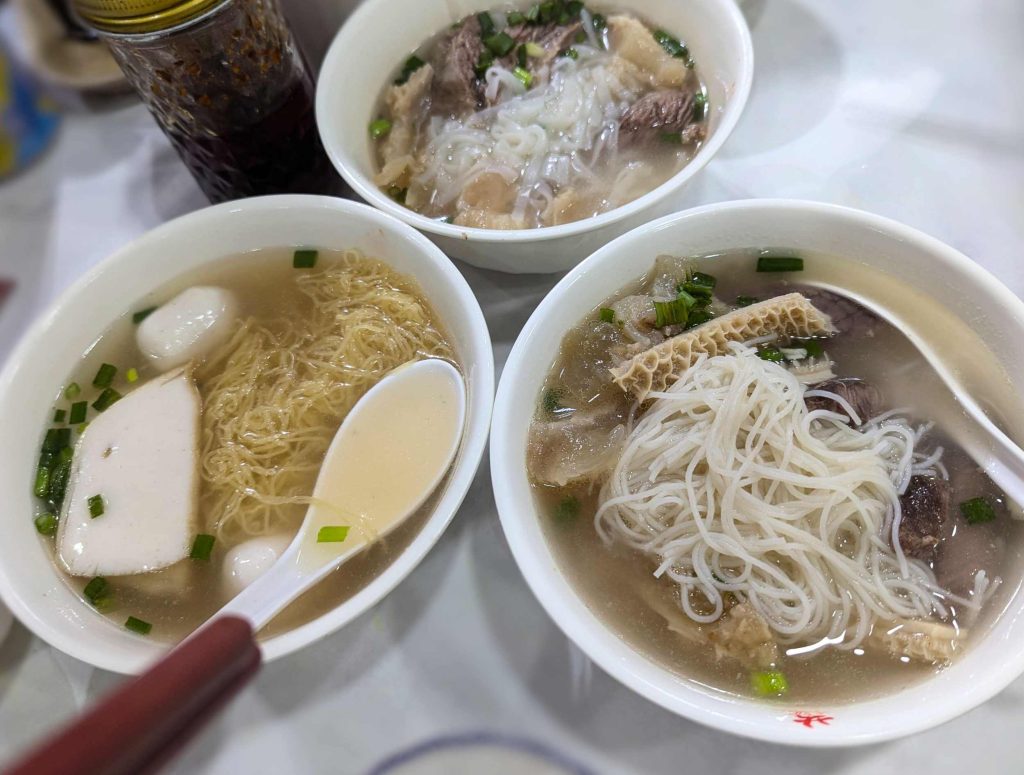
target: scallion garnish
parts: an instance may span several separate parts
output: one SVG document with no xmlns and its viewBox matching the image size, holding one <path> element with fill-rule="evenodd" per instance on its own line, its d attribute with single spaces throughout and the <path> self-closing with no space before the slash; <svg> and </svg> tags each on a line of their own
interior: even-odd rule
<svg viewBox="0 0 1024 775">
<path fill-rule="evenodd" d="M 102 495 L 97 494 L 89 497 L 87 500 L 88 508 L 91 518 L 95 519 L 103 515 L 105 511 L 105 504 Z"/>
<path fill-rule="evenodd" d="M 784 695 L 788 690 L 788 682 L 782 672 L 778 671 L 756 671 L 751 674 L 751 686 L 756 695 L 763 697 L 776 697 Z"/>
<path fill-rule="evenodd" d="M 491 36 L 495 30 L 495 26 L 491 15 L 487 12 L 482 12 L 477 14 L 477 17 L 481 32 L 481 37 L 485 38 Z"/>
<path fill-rule="evenodd" d="M 703 308 L 695 309 L 690 312 L 686 327 L 688 330 L 709 321 L 714 318 L 714 314 L 708 310 Z"/>
<path fill-rule="evenodd" d="M 527 21 L 531 23 L 536 23 L 539 19 L 540 8 L 540 4 L 535 4 L 526 11 L 524 15 Z"/>
<path fill-rule="evenodd" d="M 132 367 L 127 370 L 125 376 L 127 383 L 133 383 L 137 382 L 139 378 L 139 374 L 136 368 Z"/>
<path fill-rule="evenodd" d="M 758 346 L 757 351 L 757 356 L 764 360 L 777 363 L 783 362 L 786 359 L 780 349 L 773 345 L 767 344 Z"/>
<path fill-rule="evenodd" d="M 47 465 L 42 463 L 38 466 L 33 488 L 33 494 L 39 498 L 46 498 L 50 490 L 51 468 Z"/>
<path fill-rule="evenodd" d="M 525 69 L 521 67 L 517 67 L 512 70 L 514 76 L 528 89 L 531 85 L 533 81 L 533 75 Z"/>
<path fill-rule="evenodd" d="M 516 50 L 516 59 L 518 67 L 526 68 L 528 63 L 528 58 L 525 45 L 520 45 Z"/>
<path fill-rule="evenodd" d="M 94 378 L 92 384 L 96 387 L 105 388 L 111 385 L 117 372 L 117 368 L 111 364 L 107 363 L 103 363 Z"/>
<path fill-rule="evenodd" d="M 756 272 L 786 272 L 803 271 L 804 267 L 804 259 L 796 257 L 769 257 L 763 256 L 758 258 Z"/>
<path fill-rule="evenodd" d="M 57 517 L 48 511 L 37 516 L 34 520 L 35 526 L 38 533 L 45 536 L 52 536 L 56 534 L 58 523 Z"/>
<path fill-rule="evenodd" d="M 663 30 L 659 29 L 653 32 L 654 38 L 668 54 L 676 58 L 688 59 L 688 49 L 683 43 Z"/>
<path fill-rule="evenodd" d="M 977 497 L 961 503 L 959 509 L 968 524 L 980 524 L 989 522 L 996 519 L 996 514 L 994 509 L 985 497 Z"/>
<path fill-rule="evenodd" d="M 607 28 L 607 22 L 605 16 L 601 14 L 592 14 L 592 25 L 595 31 L 600 32 Z"/>
<path fill-rule="evenodd" d="M 59 507 L 62 503 L 64 499 L 68 482 L 70 477 L 71 463 L 71 458 L 70 454 L 65 455 L 65 451 L 62 450 L 59 460 L 50 473 L 49 478 L 49 489 L 46 495 L 46 499 L 50 501 L 55 507 Z M 67 448 L 67 453 L 70 453 L 70 448 Z"/>
<path fill-rule="evenodd" d="M 70 445 L 70 428 L 64 427 L 62 428 L 52 428 L 47 430 L 42 447 L 44 451 L 56 453 L 62 449 Z"/>
<path fill-rule="evenodd" d="M 668 301 L 653 301 L 656 318 L 655 327 L 660 328 L 669 325 L 686 325 L 690 309 L 694 304 L 693 297 L 687 294 L 674 300 Z"/>
<path fill-rule="evenodd" d="M 614 323 L 615 319 L 615 314 L 613 309 L 604 307 L 599 309 L 600 321 L 608 323 Z"/>
<path fill-rule="evenodd" d="M 112 388 L 106 388 L 92 404 L 93 408 L 101 412 L 106 410 L 122 397 L 121 394 Z"/>
<path fill-rule="evenodd" d="M 152 624 L 130 615 L 125 622 L 124 627 L 131 631 L 141 635 L 148 635 L 152 629 Z"/>
<path fill-rule="evenodd" d="M 820 340 L 816 339 L 794 339 L 792 343 L 794 347 L 803 348 L 807 353 L 808 357 L 821 357 L 824 353 L 824 349 Z"/>
<path fill-rule="evenodd" d="M 372 139 L 376 140 L 381 138 L 388 134 L 393 124 L 388 119 L 382 118 L 378 118 L 370 123 L 369 128 L 369 132 Z"/>
<path fill-rule="evenodd" d="M 401 85 L 407 82 L 413 73 L 426 63 L 416 55 L 411 55 L 406 61 L 399 76 L 394 82 L 397 85 Z"/>
<path fill-rule="evenodd" d="M 485 46 L 496 56 L 501 57 L 506 55 L 515 47 L 515 40 L 505 32 L 501 32 L 486 37 L 484 41 Z"/>
<path fill-rule="evenodd" d="M 75 382 L 71 382 L 73 383 L 68 384 L 64 391 L 64 397 L 69 400 L 76 398 L 80 394 L 81 390 L 80 386 Z"/>
<path fill-rule="evenodd" d="M 294 251 L 293 258 L 293 268 L 313 268 L 317 262 L 318 256 L 318 251 L 314 249 L 299 249 Z"/>
<path fill-rule="evenodd" d="M 63 423 L 65 420 L 67 415 L 66 410 L 62 409 L 55 410 L 53 422 L 56 423 Z"/>
<path fill-rule="evenodd" d="M 215 541 L 215 536 L 207 534 L 198 534 L 195 539 L 190 554 L 190 558 L 205 561 L 210 559 Z"/>
<path fill-rule="evenodd" d="M 706 113 L 707 105 L 707 95 L 702 91 L 695 93 L 693 111 L 693 119 L 697 122 L 703 121 Z"/>
<path fill-rule="evenodd" d="M 561 56 L 567 57 L 574 60 L 578 59 L 579 55 L 578 51 L 574 47 L 570 47 L 561 52 Z"/>
<path fill-rule="evenodd" d="M 132 316 L 132 323 L 138 325 L 157 309 L 157 306 L 152 306 L 135 312 Z"/>
<path fill-rule="evenodd" d="M 740 295 L 736 297 L 735 303 L 737 307 L 746 307 L 759 302 L 760 301 L 757 297 Z"/>
<path fill-rule="evenodd" d="M 710 297 L 712 294 L 717 282 L 715 277 L 705 273 L 699 272 L 692 272 L 684 282 L 677 286 L 677 290 L 684 290 L 692 295 L 696 297 Z"/>
<path fill-rule="evenodd" d="M 478 78 L 484 78 L 488 69 L 494 63 L 494 55 L 489 50 L 485 48 L 481 52 L 475 68 L 475 73 Z"/>
<path fill-rule="evenodd" d="M 316 543 L 333 543 L 342 542 L 346 540 L 349 530 L 349 526 L 325 526 L 318 529 Z"/>
<path fill-rule="evenodd" d="M 560 390 L 553 388 L 549 388 L 544 392 L 541 403 L 544 411 L 552 414 L 562 409 L 561 402 L 562 395 Z"/>
<path fill-rule="evenodd" d="M 584 7 L 584 3 L 580 0 L 571 0 L 567 4 L 567 12 L 574 18 L 580 17 L 579 16 Z"/>
<path fill-rule="evenodd" d="M 507 22 L 508 26 L 516 26 L 524 24 L 527 20 L 524 13 L 517 11 L 512 11 L 507 16 Z"/>
<path fill-rule="evenodd" d="M 563 522 L 567 522 L 576 518 L 579 514 L 581 505 L 579 499 L 572 495 L 567 495 L 561 499 L 556 509 L 555 516 L 556 520 Z"/>
<path fill-rule="evenodd" d="M 524 44 L 523 48 L 527 56 L 535 58 L 544 56 L 545 52 L 544 48 L 535 42 L 530 41 Z"/>
<path fill-rule="evenodd" d="M 102 577 L 93 577 L 83 589 L 83 595 L 89 602 L 94 604 L 99 600 L 105 596 L 108 591 L 108 583 L 106 579 Z"/>
</svg>

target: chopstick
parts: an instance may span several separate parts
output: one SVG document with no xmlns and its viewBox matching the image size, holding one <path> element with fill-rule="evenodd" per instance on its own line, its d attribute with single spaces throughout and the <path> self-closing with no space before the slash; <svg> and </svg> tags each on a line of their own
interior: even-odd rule
<svg viewBox="0 0 1024 775">
<path fill-rule="evenodd" d="M 209 623 L 142 675 L 124 685 L 5 771 L 5 775 L 120 775 L 154 772 L 164 764 L 248 682 L 260 667 L 261 656 L 250 625 L 243 618 L 227 616 Z"/>
</svg>

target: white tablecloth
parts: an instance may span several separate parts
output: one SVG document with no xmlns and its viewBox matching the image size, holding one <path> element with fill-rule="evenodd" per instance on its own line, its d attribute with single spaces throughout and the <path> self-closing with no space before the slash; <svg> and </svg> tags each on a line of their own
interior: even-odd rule
<svg viewBox="0 0 1024 775">
<path fill-rule="evenodd" d="M 527 589 L 503 540 L 485 463 L 461 512 L 435 550 L 393 594 L 351 626 L 298 654 L 271 664 L 174 766 L 181 772 L 363 772 L 391 752 L 433 736 L 481 729 L 525 735 L 562 751 L 600 772 L 763 773 L 845 773 L 857 775 L 1024 772 L 1024 681 L 1018 681 L 991 702 L 942 728 L 894 743 L 848 751 L 805 751 L 746 741 L 682 720 L 634 695 L 590 665 L 550 621 Z M 779 196 L 817 199 L 869 209 L 919 227 L 965 252 L 1024 296 L 1021 250 L 1024 245 L 1024 4 L 1017 0 L 749 0 L 743 4 L 755 36 L 756 72 L 753 96 L 736 134 L 682 197 L 681 207 L 735 198 Z M 15 180 L 0 186 L 0 276 L 14 278 L 17 288 L 0 313 L 0 358 L 43 305 L 103 256 L 160 222 L 205 204 L 195 185 L 143 108 L 128 100 L 70 116 L 48 157 Z M 0 648 L 0 762 L 120 680 L 55 652 L 17 625 Z M 558 278 L 550 276 L 507 276 L 461 267 L 480 298 L 490 326 L 499 365 L 535 304 Z M 322 51 L 349 4 L 340 0 L 293 0 L 289 4 L 302 37 L 314 55 Z"/>
</svg>

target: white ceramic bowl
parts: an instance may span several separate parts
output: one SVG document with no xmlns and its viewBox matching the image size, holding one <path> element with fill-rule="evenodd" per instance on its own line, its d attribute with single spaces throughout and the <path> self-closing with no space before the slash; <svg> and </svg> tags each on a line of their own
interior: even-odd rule
<svg viewBox="0 0 1024 775">
<path fill-rule="evenodd" d="M 934 239 L 893 221 L 850 209 L 805 202 L 754 200 L 714 205 L 672 215 L 639 228 L 605 246 L 574 269 L 545 298 L 525 326 L 509 356 L 497 394 L 491 438 L 491 474 L 503 528 L 517 562 L 537 598 L 565 633 L 607 672 L 638 693 L 685 717 L 729 732 L 776 742 L 811 746 L 852 745 L 898 737 L 942 723 L 989 699 L 1024 671 L 1024 596 L 1020 592 L 1021 567 L 1011 570 L 1001 591 L 1006 610 L 989 631 L 949 668 L 917 686 L 877 699 L 844 704 L 805 707 L 726 696 L 685 680 L 640 655 L 589 610 L 560 569 L 542 534 L 538 512 L 529 488 L 525 466 L 527 435 L 544 377 L 554 359 L 563 335 L 603 300 L 650 269 L 657 254 L 700 255 L 738 249 L 767 247 L 846 257 L 875 271 L 875 290 L 904 283 L 923 292 L 923 298 L 905 290 L 884 302 L 893 306 L 939 302 L 970 322 L 974 331 L 1002 360 L 1007 389 L 993 404 L 1018 442 L 1024 439 L 1024 418 L 1020 410 L 1020 394 L 1024 386 L 1024 303 L 969 258 Z M 966 372 L 959 375 L 973 394 L 972 380 L 988 378 Z M 800 715 L 822 714 L 827 724 Z"/>
<path fill-rule="evenodd" d="M 343 25 L 329 50 L 319 76 L 315 111 L 321 136 L 334 166 L 363 199 L 424 232 L 448 254 L 479 267 L 515 273 L 564 271 L 613 238 L 653 218 L 678 209 L 676 202 L 679 191 L 718 152 L 738 121 L 749 94 L 753 70 L 753 52 L 749 30 L 733 0 L 600 0 L 589 5 L 602 13 L 629 10 L 683 37 L 706 80 L 711 111 L 709 137 L 694 159 L 668 181 L 638 199 L 612 211 L 574 223 L 540 229 L 506 231 L 466 228 L 441 223 L 397 204 L 374 184 L 375 165 L 367 127 L 376 112 L 380 92 L 403 58 L 429 38 L 470 13 L 506 7 L 500 0 L 366 0 Z"/>
<path fill-rule="evenodd" d="M 443 533 L 462 501 L 478 467 L 487 438 L 494 383 L 493 357 L 485 318 L 467 283 L 441 251 L 410 227 L 367 206 L 333 198 L 309 196 L 274 196 L 227 203 L 195 212 L 160 226 L 103 261 L 59 298 L 21 342 L 0 374 L 0 425 L 8 442 L 0 452 L 0 579 L 0 596 L 15 615 L 40 638 L 66 653 L 98 667 L 124 673 L 137 673 L 166 650 L 166 645 L 132 635 L 92 611 L 62 582 L 33 526 L 31 485 L 37 445 L 52 412 L 52 398 L 77 360 L 113 320 L 150 291 L 192 269 L 238 253 L 271 247 L 310 245 L 336 249 L 357 247 L 416 280 L 451 336 L 467 377 L 469 397 L 465 437 L 444 493 L 435 510 L 408 548 L 380 575 L 350 599 L 315 620 L 262 642 L 264 659 L 270 660 L 294 651 L 338 629 L 368 609 L 396 586 L 420 561 Z"/>
</svg>

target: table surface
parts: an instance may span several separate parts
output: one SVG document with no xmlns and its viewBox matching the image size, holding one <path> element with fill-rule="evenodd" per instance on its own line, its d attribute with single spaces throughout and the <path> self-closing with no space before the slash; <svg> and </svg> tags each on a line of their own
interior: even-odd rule
<svg viewBox="0 0 1024 775">
<path fill-rule="evenodd" d="M 528 736 L 600 772 L 787 773 L 980 773 L 1023 770 L 1024 679 L 961 719 L 909 739 L 853 750 L 820 751 L 793 749 L 735 738 L 678 718 L 625 689 L 590 663 L 549 620 L 524 583 L 501 534 L 485 462 L 457 518 L 428 558 L 387 599 L 348 627 L 299 653 L 273 663 L 173 766 L 177 772 L 365 771 L 388 754 L 434 736 L 480 731 Z M 682 196 L 680 207 L 748 197 L 790 197 L 822 200 L 872 210 L 920 228 L 961 250 L 1024 296 L 1024 95 L 1019 74 L 1024 67 L 1024 5 L 1018 0 L 860 0 L 752 0 L 742 3 L 755 37 L 756 73 L 752 98 L 736 133 Z M 46 159 L 0 189 L 0 276 L 15 280 L 15 291 L 0 313 L 0 359 L 43 305 L 104 256 L 153 226 L 205 204 L 198 190 L 141 105 L 127 101 L 73 112 Z M 119 678 L 65 657 L 16 626 L 0 648 L 0 761 L 116 684 Z M 528 315 L 558 277 L 501 275 L 460 266 L 484 306 L 499 367 Z M 341 0 L 292 0 L 290 7 L 301 38 L 316 60 L 352 3 Z"/>
</svg>

